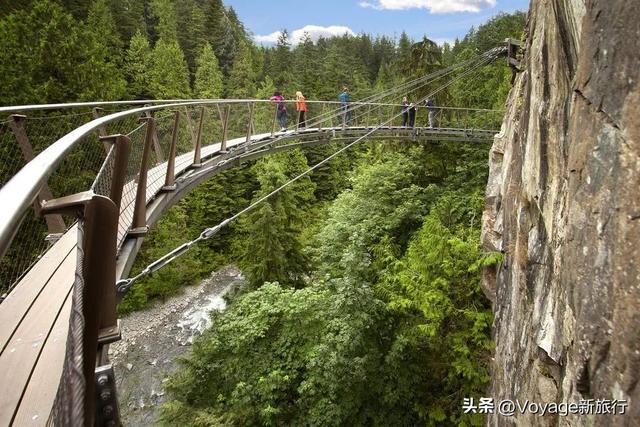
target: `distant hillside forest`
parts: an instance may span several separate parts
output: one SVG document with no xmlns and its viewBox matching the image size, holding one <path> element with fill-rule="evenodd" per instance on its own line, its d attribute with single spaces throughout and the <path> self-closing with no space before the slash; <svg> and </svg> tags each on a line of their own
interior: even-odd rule
<svg viewBox="0 0 640 427">
<path fill-rule="evenodd" d="M 485 396 L 488 384 L 492 313 L 479 285 L 482 268 L 501 261 L 501 254 L 482 253 L 479 236 L 487 174 L 488 146 L 479 144 L 366 141 L 269 199 L 257 209 L 161 271 L 136 283 L 119 307 L 122 314 L 145 308 L 151 300 L 166 298 L 230 262 L 241 267 L 248 284 L 231 297 L 227 312 L 214 314 L 213 327 L 193 343 L 193 351 L 167 383 L 170 401 L 162 406 L 160 422 L 166 425 L 213 426 L 277 425 L 478 426 L 485 424 L 481 414 L 462 414 L 462 398 Z M 77 101 L 161 98 L 266 98 L 279 89 L 290 99 L 298 89 L 310 99 L 336 100 L 342 86 L 350 87 L 355 100 L 481 54 L 509 37 L 522 38 L 525 14 L 498 15 L 451 45 L 439 46 L 427 38 L 413 40 L 404 33 L 397 39 L 364 34 L 303 41 L 293 47 L 285 31 L 275 47 L 257 47 L 234 11 L 219 0 L 58 0 L 11 1 L 0 13 L 0 101 L 1 105 Z M 199 187 L 166 214 L 148 235 L 131 274 L 211 226 L 217 224 L 340 148 L 331 144 L 274 155 L 222 173 Z M 501 60 L 452 85 L 437 96 L 438 105 L 502 109 L 510 88 L 511 71 Z"/>
<path fill-rule="evenodd" d="M 438 46 L 426 37 L 416 42 L 403 33 L 397 40 L 386 36 L 359 35 L 321 39 L 314 43 L 308 38 L 293 48 L 286 32 L 275 47 L 256 46 L 232 7 L 224 7 L 222 0 L 8 0 L 0 12 L 0 105 L 11 105 L 81 101 L 136 99 L 219 98 L 247 98 L 266 93 L 261 89 L 275 87 L 291 98 L 299 89 L 310 99 L 334 100 L 343 86 L 349 86 L 356 98 L 485 51 L 495 46 L 505 34 L 520 36 L 525 15 L 499 16 L 453 45 Z M 507 72 L 502 66 L 486 72 L 485 83 L 450 91 L 453 104 L 469 104 L 479 108 L 499 107 L 507 89 L 501 85 Z M 463 89 L 470 89 L 474 96 L 469 98 Z"/>
</svg>

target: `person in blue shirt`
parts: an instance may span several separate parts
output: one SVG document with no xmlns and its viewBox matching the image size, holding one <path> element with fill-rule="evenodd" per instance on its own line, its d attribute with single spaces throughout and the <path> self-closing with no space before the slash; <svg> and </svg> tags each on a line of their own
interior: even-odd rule
<svg viewBox="0 0 640 427">
<path fill-rule="evenodd" d="M 339 99 L 341 104 L 341 108 L 343 113 L 343 124 L 346 125 L 350 124 L 352 120 L 352 112 L 350 111 L 349 104 L 351 101 L 348 88 L 344 86 L 343 91 L 339 96 Z"/>
</svg>

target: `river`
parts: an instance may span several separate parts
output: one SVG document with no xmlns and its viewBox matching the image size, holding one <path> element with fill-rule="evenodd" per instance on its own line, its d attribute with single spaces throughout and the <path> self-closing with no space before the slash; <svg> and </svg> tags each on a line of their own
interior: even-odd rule
<svg viewBox="0 0 640 427">
<path fill-rule="evenodd" d="M 241 272 L 233 266 L 228 266 L 216 272 L 197 286 L 185 288 L 183 294 L 167 299 L 164 303 L 158 302 L 146 310 L 133 313 L 121 319 L 122 340 L 112 345 L 109 352 L 116 374 L 120 409 L 123 425 L 130 426 L 147 426 L 155 424 L 158 406 L 167 398 L 163 385 L 168 375 L 176 369 L 176 359 L 188 353 L 193 339 L 210 326 L 210 310 L 224 310 L 227 306 L 222 296 L 245 281 Z"/>
</svg>

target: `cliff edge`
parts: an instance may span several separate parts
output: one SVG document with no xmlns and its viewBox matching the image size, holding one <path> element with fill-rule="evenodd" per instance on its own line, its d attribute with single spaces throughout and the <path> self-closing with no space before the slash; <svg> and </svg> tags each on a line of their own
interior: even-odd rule
<svg viewBox="0 0 640 427">
<path fill-rule="evenodd" d="M 628 401 L 627 416 L 612 417 L 572 415 L 566 417 L 521 415 L 511 418 L 492 415 L 489 425 L 639 425 L 640 415 L 640 233 L 640 9 L 634 0 L 531 0 L 523 72 L 518 74 L 508 101 L 508 111 L 500 134 L 496 138 L 490 154 L 490 173 L 483 224 L 483 244 L 487 250 L 503 251 L 506 262 L 485 272 L 483 288 L 495 307 L 494 335 L 496 346 L 492 367 L 492 398 L 539 402 L 577 402 L 581 399 L 624 399 Z"/>
</svg>

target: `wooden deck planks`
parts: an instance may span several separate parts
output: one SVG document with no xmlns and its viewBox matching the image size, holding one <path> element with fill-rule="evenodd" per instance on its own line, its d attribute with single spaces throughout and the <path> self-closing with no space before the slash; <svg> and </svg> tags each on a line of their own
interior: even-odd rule
<svg viewBox="0 0 640 427">
<path fill-rule="evenodd" d="M 3 302 L 0 308 L 0 354 L 3 352 L 10 338 L 18 327 L 34 302 L 43 289 L 49 279 L 68 256 L 75 257 L 75 249 L 77 241 L 77 230 L 75 226 L 64 234 L 62 238 L 50 248 L 25 276 Z"/>
<path fill-rule="evenodd" d="M 44 346 L 39 359 L 31 376 L 32 380 L 28 384 L 14 419 L 14 426 L 42 426 L 46 424 L 53 406 L 61 376 L 66 352 L 66 344 L 71 310 L 72 296 L 70 291 L 62 309 Z"/>
<path fill-rule="evenodd" d="M 0 382 L 5 390 L 12 392 L 0 394 L 0 425 L 6 425 L 11 423 L 11 419 L 16 412 L 24 391 L 26 390 L 37 364 L 41 363 L 47 366 L 49 361 L 40 358 L 43 348 L 52 346 L 47 352 L 49 356 L 57 352 L 64 355 L 65 349 L 65 341 L 48 342 L 52 329 L 58 318 L 73 285 L 76 266 L 76 258 L 74 250 L 73 255 L 66 257 L 58 269 L 50 277 L 41 293 L 37 297 L 26 315 L 7 344 L 6 348 L 0 355 Z M 47 383 L 46 378 L 36 377 L 32 379 L 42 385 Z M 48 375 L 59 376 L 60 372 L 49 371 Z"/>
</svg>

